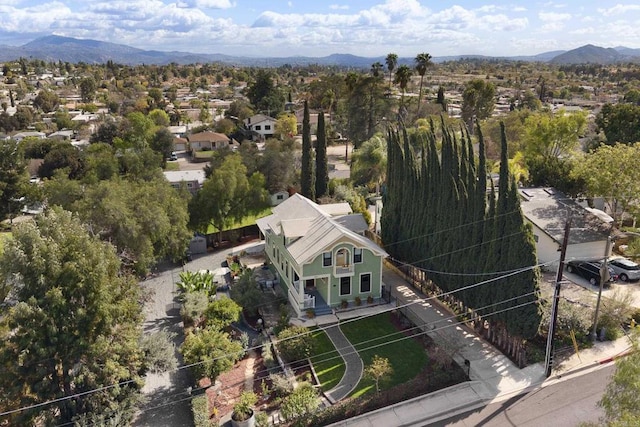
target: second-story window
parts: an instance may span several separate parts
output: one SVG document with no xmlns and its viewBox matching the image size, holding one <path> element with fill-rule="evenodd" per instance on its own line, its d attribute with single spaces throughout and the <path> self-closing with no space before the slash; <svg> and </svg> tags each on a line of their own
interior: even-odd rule
<svg viewBox="0 0 640 427">
<path fill-rule="evenodd" d="M 361 263 L 362 261 L 362 249 L 360 248 L 354 248 L 354 263 Z"/>
<path fill-rule="evenodd" d="M 332 253 L 330 252 L 324 252 L 323 255 L 323 265 L 324 267 L 331 266 L 332 264 Z"/>
<path fill-rule="evenodd" d="M 336 265 L 340 267 L 345 267 L 349 266 L 350 262 L 349 257 L 349 252 L 348 250 L 343 248 L 344 249 L 339 249 L 336 254 Z"/>
</svg>

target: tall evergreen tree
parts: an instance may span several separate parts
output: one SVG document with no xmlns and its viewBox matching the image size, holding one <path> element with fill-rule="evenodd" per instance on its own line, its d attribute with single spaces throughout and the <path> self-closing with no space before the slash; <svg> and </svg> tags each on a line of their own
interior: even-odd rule
<svg viewBox="0 0 640 427">
<path fill-rule="evenodd" d="M 315 200 L 315 190 L 313 164 L 313 153 L 311 143 L 311 134 L 309 112 L 308 104 L 305 99 L 304 106 L 302 132 L 302 154 L 301 177 L 301 194 L 311 200 Z"/>
<path fill-rule="evenodd" d="M 329 178 L 328 175 L 327 149 L 326 132 L 324 116 L 324 112 L 320 112 L 318 116 L 318 123 L 316 147 L 316 168 L 315 191 L 315 197 L 318 198 L 325 196 L 327 194 Z"/>
</svg>

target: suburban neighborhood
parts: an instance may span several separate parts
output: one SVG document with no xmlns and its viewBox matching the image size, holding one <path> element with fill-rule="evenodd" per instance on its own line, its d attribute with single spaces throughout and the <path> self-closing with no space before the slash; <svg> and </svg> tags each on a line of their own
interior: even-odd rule
<svg viewBox="0 0 640 427">
<path fill-rule="evenodd" d="M 0 238 L 0 425 L 133 425 L 137 426 L 290 425 L 472 425 L 491 406 L 534 391 L 547 392 L 595 371 L 637 362 L 637 324 L 640 320 L 640 227 L 640 177 L 635 166 L 640 152 L 640 121 L 640 67 L 634 62 L 596 65 L 464 58 L 436 63 L 428 52 L 407 59 L 391 53 L 366 67 L 303 65 L 248 67 L 221 62 L 152 64 L 84 63 L 20 57 L 0 64 L 0 212 L 2 223 Z M 566 425 L 639 419 L 637 409 L 620 403 L 615 375 L 599 387 L 588 412 L 577 413 Z"/>
</svg>

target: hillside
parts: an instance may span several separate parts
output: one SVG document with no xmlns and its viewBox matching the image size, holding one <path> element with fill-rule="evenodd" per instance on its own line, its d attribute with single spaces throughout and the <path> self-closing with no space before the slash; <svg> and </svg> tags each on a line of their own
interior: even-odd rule
<svg viewBox="0 0 640 427">
<path fill-rule="evenodd" d="M 629 60 L 629 57 L 621 53 L 617 50 L 613 48 L 606 48 L 595 46 L 590 44 L 566 52 L 556 56 L 550 60 L 551 63 L 556 64 L 581 64 L 585 63 L 598 64 L 610 64 Z"/>
</svg>

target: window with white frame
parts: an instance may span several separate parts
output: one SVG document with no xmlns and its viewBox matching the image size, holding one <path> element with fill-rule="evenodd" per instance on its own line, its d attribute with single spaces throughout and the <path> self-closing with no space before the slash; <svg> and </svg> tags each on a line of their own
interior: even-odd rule
<svg viewBox="0 0 640 427">
<path fill-rule="evenodd" d="M 323 266 L 326 267 L 327 267 L 332 265 L 332 253 L 330 252 L 324 252 L 323 255 Z"/>
<path fill-rule="evenodd" d="M 366 274 L 361 274 L 360 279 L 360 293 L 367 293 L 371 292 L 371 274 L 369 273 L 364 273 Z"/>
<path fill-rule="evenodd" d="M 353 253 L 354 263 L 361 263 L 362 261 L 362 248 L 354 248 Z"/>
<path fill-rule="evenodd" d="M 351 277 L 347 276 L 348 277 L 341 277 L 340 280 L 340 296 L 350 295 L 351 293 Z"/>
</svg>

